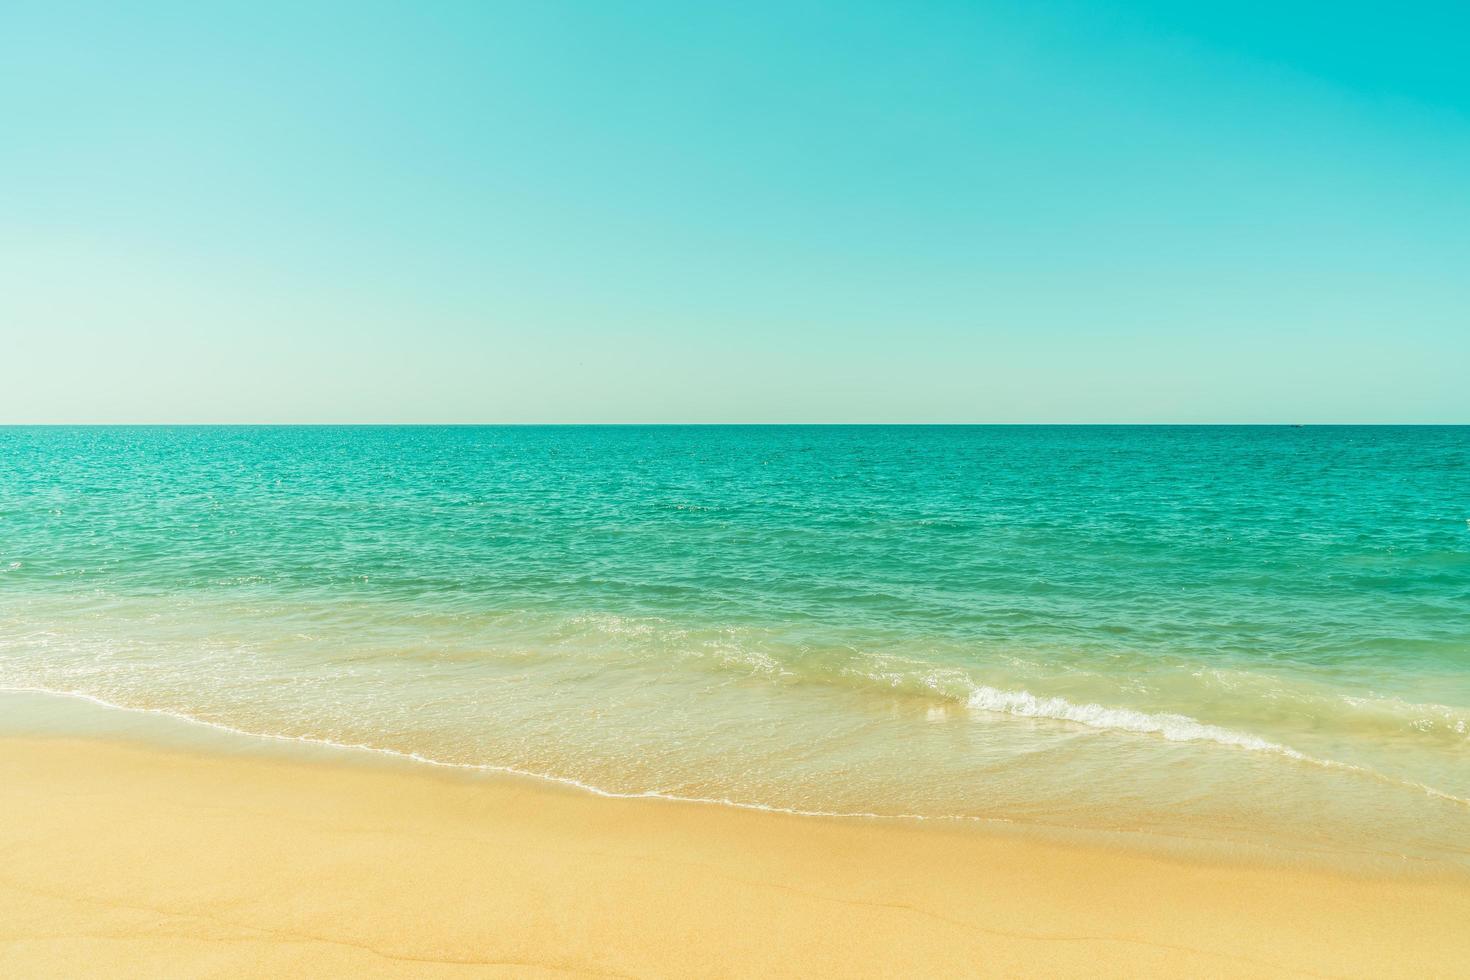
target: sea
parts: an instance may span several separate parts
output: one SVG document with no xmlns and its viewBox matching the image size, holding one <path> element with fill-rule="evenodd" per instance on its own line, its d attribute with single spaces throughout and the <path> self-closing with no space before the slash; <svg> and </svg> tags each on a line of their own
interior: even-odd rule
<svg viewBox="0 0 1470 980">
<path fill-rule="evenodd" d="M 536 776 L 606 795 L 663 797 L 842 818 L 926 820 L 1250 850 L 1292 860 L 1305 856 L 1470 870 L 1470 427 L 1198 426 L 411 426 L 408 427 L 0 427 L 0 693 L 90 704 L 283 743 L 339 745 L 419 764 Z"/>
</svg>

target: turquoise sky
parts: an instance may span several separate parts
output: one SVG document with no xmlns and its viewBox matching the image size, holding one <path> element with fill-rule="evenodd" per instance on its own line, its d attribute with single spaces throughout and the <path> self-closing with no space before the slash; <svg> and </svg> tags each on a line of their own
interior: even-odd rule
<svg viewBox="0 0 1470 980">
<path fill-rule="evenodd" d="M 0 22 L 0 421 L 1470 421 L 1470 6 L 1463 3 L 796 3 L 37 3 L 9 0 Z"/>
</svg>

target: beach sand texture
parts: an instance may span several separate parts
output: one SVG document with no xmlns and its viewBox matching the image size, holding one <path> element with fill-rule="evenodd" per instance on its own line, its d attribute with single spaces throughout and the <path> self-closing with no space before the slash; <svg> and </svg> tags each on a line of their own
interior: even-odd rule
<svg viewBox="0 0 1470 980">
<path fill-rule="evenodd" d="M 952 824 L 810 818 L 666 801 L 606 799 L 530 779 L 468 777 L 400 765 L 180 750 L 121 739 L 14 736 L 0 739 L 0 842 L 6 858 L 0 881 L 0 975 L 9 976 L 1001 976 L 1457 976 L 1470 970 L 1470 888 L 1461 880 L 1366 876 L 1322 870 L 1186 860 L 981 831 Z"/>
</svg>

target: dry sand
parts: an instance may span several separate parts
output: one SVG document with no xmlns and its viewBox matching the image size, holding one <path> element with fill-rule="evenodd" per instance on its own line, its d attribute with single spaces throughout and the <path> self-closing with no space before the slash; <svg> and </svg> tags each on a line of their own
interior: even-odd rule
<svg viewBox="0 0 1470 980">
<path fill-rule="evenodd" d="M 461 777 L 410 767 L 178 750 L 113 738 L 0 737 L 0 976 L 714 976 L 1470 976 L 1470 886 L 1458 879 L 1429 880 L 1166 858 L 1106 847 L 1052 842 L 955 825 L 810 818 L 655 800 L 610 800 L 526 779 Z"/>
</svg>

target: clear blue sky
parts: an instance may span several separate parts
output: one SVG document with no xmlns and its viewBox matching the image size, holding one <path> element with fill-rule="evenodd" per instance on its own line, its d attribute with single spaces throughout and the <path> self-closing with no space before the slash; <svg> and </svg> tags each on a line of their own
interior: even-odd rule
<svg viewBox="0 0 1470 980">
<path fill-rule="evenodd" d="M 1463 3 L 596 3 L 71 3 L 9 0 L 0 22 L 0 421 L 1470 421 L 1470 7 Z"/>
</svg>

